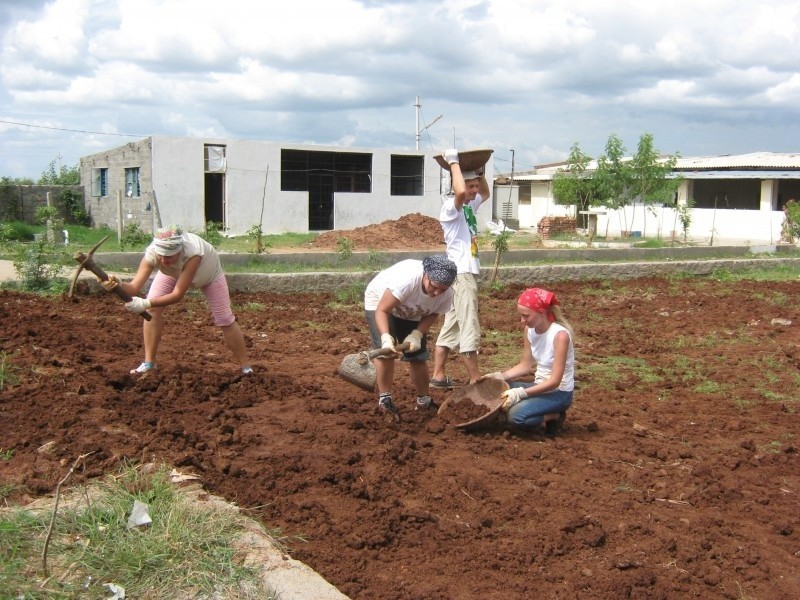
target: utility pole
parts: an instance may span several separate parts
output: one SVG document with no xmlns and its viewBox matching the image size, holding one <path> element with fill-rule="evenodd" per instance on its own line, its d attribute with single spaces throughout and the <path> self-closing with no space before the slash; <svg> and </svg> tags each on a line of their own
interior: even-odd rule
<svg viewBox="0 0 800 600">
<path fill-rule="evenodd" d="M 421 106 L 419 96 L 417 96 L 414 105 L 416 110 L 415 137 L 415 144 L 416 150 L 419 150 L 420 140 L 420 134 L 442 118 L 442 115 L 437 116 L 431 123 L 420 128 L 420 122 Z"/>
</svg>

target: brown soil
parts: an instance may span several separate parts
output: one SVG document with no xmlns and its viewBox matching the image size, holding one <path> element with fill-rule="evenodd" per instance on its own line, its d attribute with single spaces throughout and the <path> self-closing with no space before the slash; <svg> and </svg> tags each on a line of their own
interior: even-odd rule
<svg viewBox="0 0 800 600">
<path fill-rule="evenodd" d="M 253 376 L 240 377 L 201 298 L 192 296 L 170 311 L 158 369 L 139 379 L 128 374 L 142 356 L 140 323 L 110 295 L 83 296 L 76 303 L 0 291 L 4 385 L 0 391 L 1 447 L 14 453 L 0 460 L 0 483 L 19 486 L 8 501 L 23 502 L 52 492 L 75 458 L 89 452 L 87 477 L 115 470 L 122 459 L 164 461 L 201 477 L 204 486 L 287 536 L 292 556 L 307 563 L 346 594 L 359 599 L 550 598 L 747 598 L 800 599 L 800 465 L 798 461 L 798 337 L 800 282 L 778 283 L 648 279 L 619 282 L 566 282 L 553 286 L 577 332 L 577 393 L 560 436 L 512 433 L 500 427 L 471 434 L 459 431 L 431 411 L 416 411 L 404 364 L 397 367 L 395 397 L 403 422 L 389 425 L 375 409 L 377 398 L 337 377 L 339 361 L 369 343 L 360 306 L 338 306 L 331 295 L 233 294 L 239 321 L 258 365 Z M 519 333 L 514 304 L 519 289 L 482 295 L 482 364 L 487 372 L 499 368 L 503 332 Z M 455 378 L 465 376 L 456 358 L 448 369 Z M 793 320 L 791 327 L 770 324 L 774 316 Z M 432 391 L 440 404 L 447 392 Z"/>
<path fill-rule="evenodd" d="M 465 398 L 459 402 L 453 403 L 448 403 L 439 416 L 447 422 L 455 424 L 465 423 L 473 420 L 486 414 L 489 410 L 485 405 L 475 404 L 470 398 Z"/>
</svg>

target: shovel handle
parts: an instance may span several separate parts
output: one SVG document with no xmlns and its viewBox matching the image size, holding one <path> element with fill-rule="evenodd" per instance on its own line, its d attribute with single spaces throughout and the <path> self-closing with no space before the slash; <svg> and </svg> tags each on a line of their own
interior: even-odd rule
<svg viewBox="0 0 800 600">
<path fill-rule="evenodd" d="M 372 360 L 374 358 L 381 356 L 386 356 L 394 354 L 397 352 L 402 352 L 406 350 L 410 347 L 410 343 L 404 343 L 396 346 L 394 351 L 388 348 L 381 348 L 375 349 L 362 353 L 362 355 L 366 360 L 362 361 L 365 363 Z"/>
</svg>

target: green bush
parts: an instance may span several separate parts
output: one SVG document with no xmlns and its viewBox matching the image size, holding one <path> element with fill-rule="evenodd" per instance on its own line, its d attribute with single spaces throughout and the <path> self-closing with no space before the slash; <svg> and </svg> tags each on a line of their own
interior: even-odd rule
<svg viewBox="0 0 800 600">
<path fill-rule="evenodd" d="M 206 221 L 204 232 L 198 234 L 209 243 L 216 248 L 219 248 L 224 239 L 221 231 L 224 227 L 223 223 L 212 221 Z"/>
<path fill-rule="evenodd" d="M 134 223 L 130 223 L 125 226 L 122 237 L 120 240 L 120 248 L 123 250 L 130 248 L 141 249 L 149 244 L 153 236 L 142 231 L 138 224 Z"/>
<path fill-rule="evenodd" d="M 38 239 L 29 244 L 22 244 L 18 247 L 13 264 L 19 278 L 22 289 L 33 291 L 38 291 L 59 288 L 63 287 L 63 282 L 59 285 L 58 280 L 62 269 L 70 263 L 70 259 L 63 245 L 55 245 L 47 240 L 42 234 Z"/>
<path fill-rule="evenodd" d="M 0 238 L 4 239 L 8 242 L 17 241 L 15 242 L 32 241 L 37 230 L 35 226 L 19 221 L 10 221 L 0 224 Z"/>
<path fill-rule="evenodd" d="M 800 202 L 793 200 L 786 201 L 784 208 L 785 220 L 783 225 L 784 233 L 790 242 L 800 239 Z"/>
</svg>

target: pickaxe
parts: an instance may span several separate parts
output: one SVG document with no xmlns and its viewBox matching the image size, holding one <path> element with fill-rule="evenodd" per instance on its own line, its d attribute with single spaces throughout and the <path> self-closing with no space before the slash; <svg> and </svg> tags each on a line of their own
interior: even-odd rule
<svg viewBox="0 0 800 600">
<path fill-rule="evenodd" d="M 68 295 L 72 297 L 75 284 L 82 270 L 87 269 L 97 276 L 102 281 L 106 281 L 110 279 L 105 271 L 94 262 L 93 255 L 99 246 L 107 240 L 109 236 L 106 236 L 93 247 L 91 249 L 87 255 L 79 251 L 74 254 L 74 258 L 80 265 L 73 278 Z M 117 285 L 112 291 L 114 293 L 126 303 L 132 301 L 132 296 L 122 289 L 121 285 Z M 149 321 L 152 317 L 147 311 L 140 313 L 143 318 Z"/>
</svg>

